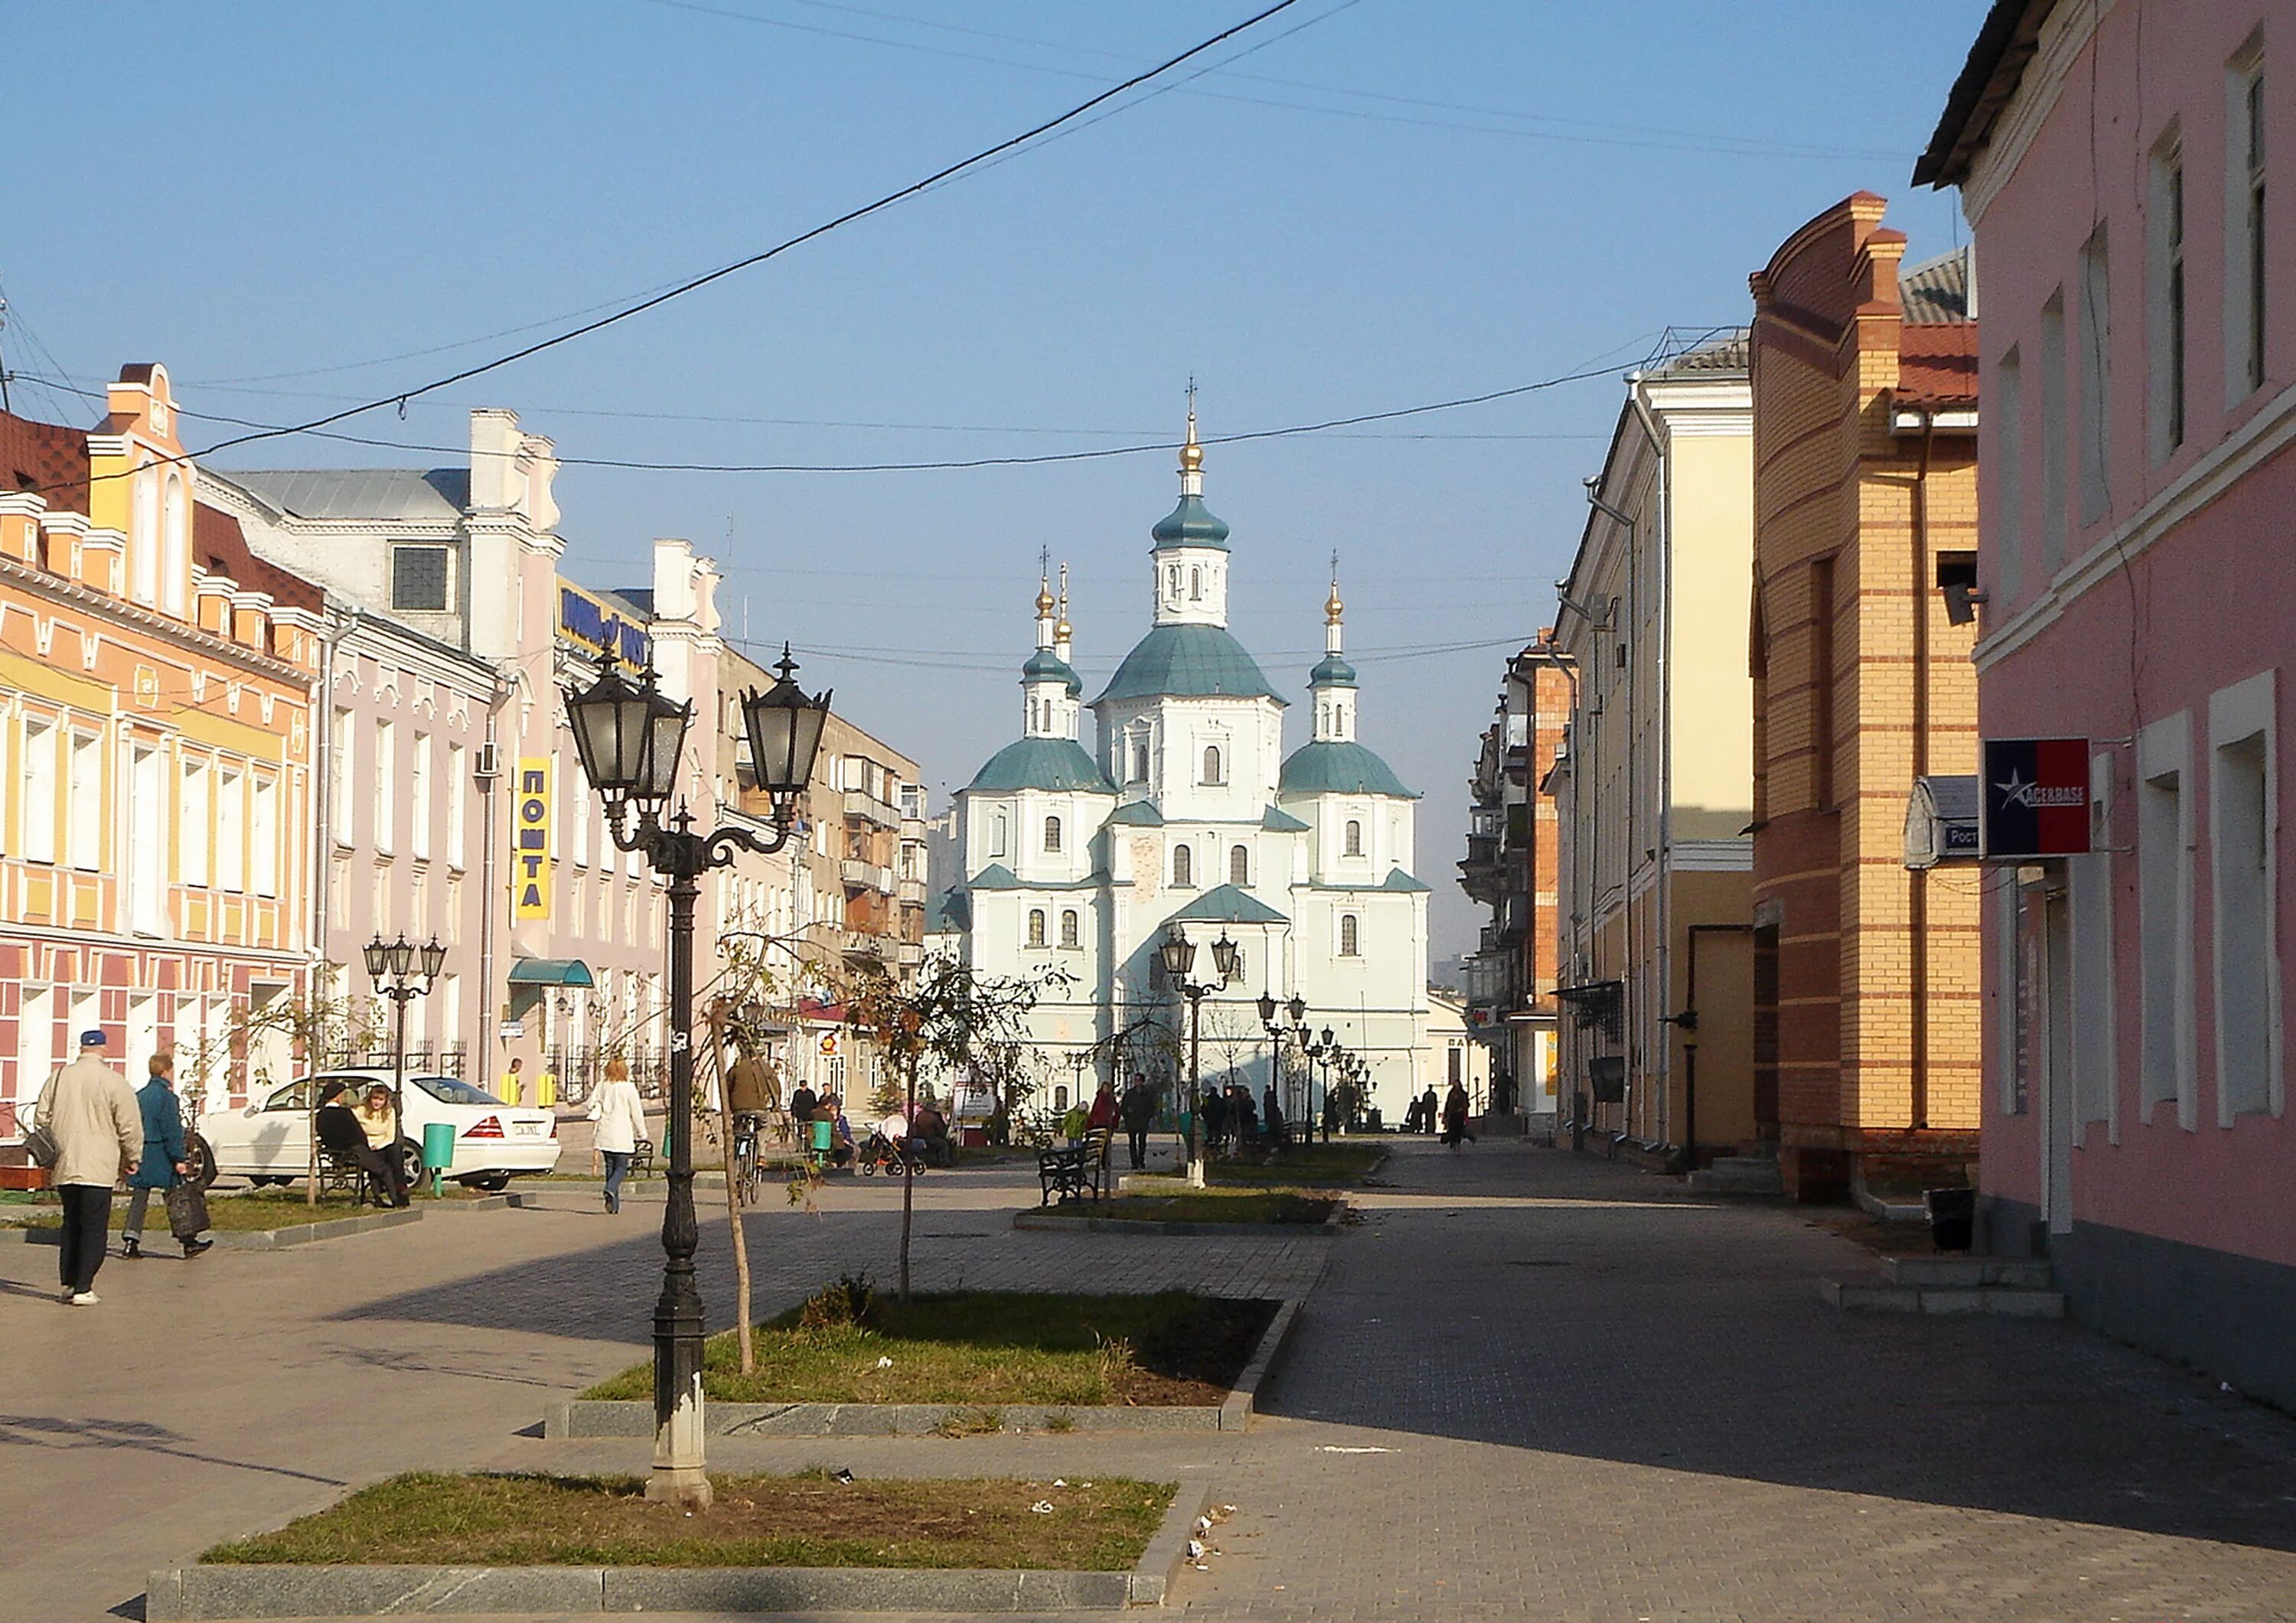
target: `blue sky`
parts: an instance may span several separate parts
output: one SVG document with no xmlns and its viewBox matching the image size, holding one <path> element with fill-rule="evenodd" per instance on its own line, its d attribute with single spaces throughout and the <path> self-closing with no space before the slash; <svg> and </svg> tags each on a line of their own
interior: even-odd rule
<svg viewBox="0 0 2296 1623">
<path fill-rule="evenodd" d="M 761 463 L 917 461 L 1071 450 L 1176 438 L 1191 373 L 1210 437 L 1471 396 L 1646 354 L 1662 329 L 1743 321 L 1747 276 L 1793 227 L 1856 188 L 1882 192 L 1920 258 L 1956 242 L 1949 204 L 1906 183 L 1985 8 L 1982 0 L 1936 4 L 1304 0 L 1167 91 L 594 338 L 348 428 L 410 444 L 461 444 L 469 406 L 509 406 L 569 457 Z M 0 258 L 18 411 L 85 422 L 86 405 L 26 377 L 96 387 L 127 361 L 167 362 L 186 408 L 275 422 L 416 385 L 593 308 L 757 250 L 1022 128 L 1249 14 L 1251 2 L 657 0 L 190 7 L 130 0 L 110 7 L 16 7 L 0 42 L 34 82 L 80 87 L 10 145 L 18 224 Z M 734 635 L 794 639 L 854 718 L 920 758 L 938 804 L 1017 728 L 1039 547 L 1071 562 L 1080 668 L 1103 677 L 1148 621 L 1147 530 L 1175 494 L 1170 454 L 950 473 L 705 475 L 569 467 L 558 485 L 574 576 L 629 585 L 652 536 L 689 535 L 726 568 L 722 603 Z M 1424 794 L 1418 866 L 1434 886 L 1437 955 L 1465 946 L 1476 914 L 1454 886 L 1473 736 L 1489 716 L 1502 651 L 1409 652 L 1528 637 L 1546 620 L 1620 394 L 1611 380 L 1360 430 L 1211 449 L 1206 496 L 1234 528 L 1235 628 L 1288 691 L 1316 657 L 1325 558 L 1340 553 L 1366 739 Z M 430 465 L 444 457 L 301 439 L 219 455 L 218 466 Z"/>
</svg>

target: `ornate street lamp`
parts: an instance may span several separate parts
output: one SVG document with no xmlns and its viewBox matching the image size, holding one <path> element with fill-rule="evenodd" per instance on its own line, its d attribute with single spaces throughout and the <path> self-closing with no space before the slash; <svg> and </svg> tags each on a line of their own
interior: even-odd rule
<svg viewBox="0 0 2296 1623">
<path fill-rule="evenodd" d="M 1192 1188 L 1204 1187 L 1201 1101 L 1200 1096 L 1201 1009 L 1202 999 L 1228 984 L 1238 968 L 1237 947 L 1224 931 L 1212 945 L 1213 963 L 1220 977 L 1217 982 L 1199 983 L 1188 979 L 1198 950 L 1175 922 L 1158 949 L 1167 976 L 1188 1004 L 1190 1012 L 1190 1047 L 1189 1100 L 1193 1135 L 1187 1182 Z"/>
<path fill-rule="evenodd" d="M 1284 1138 L 1288 1141 L 1301 1135 L 1301 1114 L 1300 1087 L 1283 1066 L 1283 1041 L 1297 1028 L 1297 1035 L 1304 1045 L 1306 1005 L 1303 998 L 1295 996 L 1287 1005 L 1278 1002 L 1271 991 L 1258 999 L 1259 1012 L 1270 1041 L 1275 1074 L 1283 1082 L 1283 1098 L 1286 1114 Z M 1305 1127 L 1308 1136 L 1312 1139 L 1313 1121 Z M 1286 1027 L 1283 1016 L 1292 1015 L 1292 1027 Z"/>
<path fill-rule="evenodd" d="M 568 717 L 585 775 L 602 799 L 616 846 L 642 853 L 667 885 L 669 910 L 669 1034 L 668 1199 L 662 1232 L 665 1273 L 654 1315 L 655 1449 L 646 1496 L 692 1509 L 707 1508 L 712 1496 L 705 1470 L 702 1410 L 703 1308 L 693 1267 L 698 1232 L 692 1195 L 693 940 L 700 876 L 743 853 L 771 854 L 787 843 L 798 801 L 809 782 L 832 695 L 807 696 L 794 681 L 797 666 L 785 644 L 776 682 L 766 691 L 746 690 L 741 701 L 756 781 L 770 795 L 772 835 L 764 838 L 736 824 L 701 835 L 684 804 L 670 811 L 693 707 L 662 694 L 650 664 L 633 684 L 610 652 L 601 654 L 599 674 L 587 689 L 565 691 Z"/>
<path fill-rule="evenodd" d="M 405 1034 L 407 1008 L 413 998 L 429 994 L 443 968 L 447 950 L 435 937 L 420 947 L 409 942 L 403 933 L 388 942 L 379 933 L 363 947 L 364 964 L 378 995 L 394 1003 L 393 1153 L 406 1165 L 407 1143 L 405 1135 L 404 1088 L 406 1071 Z M 406 1175 L 410 1186 L 423 1168 L 417 1151 L 413 1170 Z"/>
</svg>

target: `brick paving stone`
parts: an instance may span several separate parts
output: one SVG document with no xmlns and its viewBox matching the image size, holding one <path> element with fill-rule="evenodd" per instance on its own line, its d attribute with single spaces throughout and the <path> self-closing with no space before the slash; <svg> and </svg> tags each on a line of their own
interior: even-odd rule
<svg viewBox="0 0 2296 1623">
<path fill-rule="evenodd" d="M 2063 1322 L 1841 1316 L 1816 1302 L 1814 1280 L 1857 1258 L 1855 1247 L 1784 1209 L 1695 1201 L 1673 1181 L 1564 1154 L 1486 1142 L 1460 1154 L 1406 1143 L 1363 1201 L 1365 1224 L 1337 1242 L 1227 1242 L 1013 1233 L 1009 1212 L 1035 1200 L 1034 1179 L 1009 1171 L 930 1178 L 919 1188 L 919 1279 L 1003 1288 L 1190 1288 L 1313 1295 L 1250 1433 L 712 1440 L 712 1463 L 728 1470 L 842 1463 L 863 1474 L 1204 1475 L 1238 1508 L 1205 1572 L 1186 1574 L 1172 1607 L 1207 1619 L 1533 1618 L 1567 1623 L 1821 1619 L 2296 1619 L 2296 1423 Z M 146 1567 L 333 1497 L 344 1485 L 415 1466 L 643 1470 L 643 1443 L 521 1437 L 543 1402 L 640 1357 L 659 1270 L 658 1201 L 610 1220 L 571 1191 L 541 1211 L 456 1215 L 301 1252 L 107 1266 L 102 1309 L 67 1311 L 46 1296 L 46 1252 L 0 1255 L 0 1337 L 9 1377 L 0 1414 L 0 1614 L 90 1619 L 134 1602 Z M 890 1275 L 898 1187 L 835 1184 L 818 1216 L 775 1209 L 749 1220 L 760 1312 L 785 1304 L 839 1270 Z M 704 1200 L 704 1289 L 720 1324 L 728 1297 L 722 1217 Z"/>
</svg>

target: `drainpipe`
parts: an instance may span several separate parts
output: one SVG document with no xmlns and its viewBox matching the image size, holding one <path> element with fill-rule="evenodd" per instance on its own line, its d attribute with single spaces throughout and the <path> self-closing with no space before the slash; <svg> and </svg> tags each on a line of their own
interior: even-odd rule
<svg viewBox="0 0 2296 1623">
<path fill-rule="evenodd" d="M 1670 836 L 1671 763 L 1671 691 L 1669 670 L 1671 635 L 1671 460 L 1640 386 L 1629 398 L 1659 460 L 1659 537 L 1654 559 L 1657 622 L 1653 656 L 1656 684 L 1656 840 L 1654 979 L 1660 1007 L 1671 1001 L 1671 860 Z M 1670 1135 L 1672 1096 L 1670 1086 L 1662 1086 L 1659 1094 L 1661 1143 Z M 1670 1041 L 1661 1047 L 1661 1062 L 1670 1061 Z M 1685 1144 L 1695 1157 L 1694 1133 Z M 1690 1114 L 1685 1129 L 1694 1129 L 1694 1114 Z M 1662 1077 L 1671 1066 L 1661 1063 Z"/>
<path fill-rule="evenodd" d="M 1587 480 L 1587 498 L 1592 508 L 1625 529 L 1627 547 L 1623 618 L 1626 657 L 1625 843 L 1621 857 L 1621 896 L 1624 954 L 1621 981 L 1621 1004 L 1626 1014 L 1624 1039 L 1628 1099 L 1621 1106 L 1622 1129 L 1629 1135 L 1634 1125 L 1636 1053 L 1640 1022 L 1636 999 L 1633 996 L 1637 933 L 1632 879 L 1637 854 L 1635 835 L 1636 788 L 1636 663 L 1640 642 L 1636 615 L 1638 521 L 1607 500 L 1601 493 L 1602 477 Z"/>
<path fill-rule="evenodd" d="M 498 677 L 488 701 L 480 770 L 475 775 L 480 786 L 481 900 L 479 996 L 474 1000 L 479 1016 L 477 1040 L 472 1050 L 472 1063 L 478 1067 L 479 1086 L 485 1086 L 491 1077 L 496 1056 L 490 1037 L 499 1016 L 500 1003 L 496 996 L 497 914 L 499 904 L 497 866 L 496 787 L 502 775 L 498 738 L 498 721 L 503 707 L 512 694 L 512 685 Z"/>
<path fill-rule="evenodd" d="M 361 617 L 354 611 L 331 611 L 324 619 L 316 724 L 320 750 L 314 799 L 317 802 L 313 878 L 310 889 L 309 949 L 314 967 L 314 981 L 328 962 L 327 927 L 332 914 L 334 757 L 338 742 L 333 738 L 332 701 L 337 655 L 341 639 L 356 628 Z"/>
<path fill-rule="evenodd" d="M 1912 772 L 1917 780 L 1930 771 L 1929 594 L 1934 584 L 1928 566 L 1930 555 L 1926 490 L 1934 431 L 1934 414 L 1924 410 L 1916 473 L 1911 493 L 1911 529 L 1913 545 Z M 1927 870 L 1908 870 L 1909 976 L 1910 980 L 1909 1128 L 1919 1131 L 1929 1127 L 1930 1039 L 1930 1002 L 1928 990 Z"/>
</svg>

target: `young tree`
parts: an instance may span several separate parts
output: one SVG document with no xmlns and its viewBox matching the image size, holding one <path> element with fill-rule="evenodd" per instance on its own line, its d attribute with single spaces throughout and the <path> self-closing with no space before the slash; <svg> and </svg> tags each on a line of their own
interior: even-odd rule
<svg viewBox="0 0 2296 1623">
<path fill-rule="evenodd" d="M 323 964 L 301 994 L 283 992 L 258 1004 L 234 996 L 220 1030 L 202 1031 L 187 1053 L 177 1051 L 177 1073 L 198 1116 L 214 1085 L 243 1074 L 250 1094 L 266 1091 L 281 1080 L 280 1065 L 313 1071 L 349 1062 L 373 1043 L 381 1025 L 373 1000 L 338 991 L 339 969 Z M 307 1204 L 317 1205 L 317 1138 L 313 1130 L 307 1173 Z M 317 1107 L 315 1090 L 304 1107 L 314 1114 Z"/>
<path fill-rule="evenodd" d="M 1069 971 L 1052 968 L 1019 977 L 988 976 L 945 955 L 928 960 L 907 988 L 883 970 L 863 970 L 847 989 L 848 1021 L 873 1039 L 901 1086 L 906 1107 L 914 1117 L 920 1071 L 937 1069 L 972 1076 L 1004 1093 L 1023 1082 L 1032 1045 L 1028 1037 L 1026 1016 L 1045 995 L 1073 980 Z M 898 1295 L 905 1303 L 910 1299 L 914 1177 L 905 1176 L 898 1262 Z"/>
</svg>

